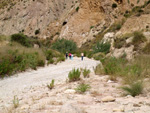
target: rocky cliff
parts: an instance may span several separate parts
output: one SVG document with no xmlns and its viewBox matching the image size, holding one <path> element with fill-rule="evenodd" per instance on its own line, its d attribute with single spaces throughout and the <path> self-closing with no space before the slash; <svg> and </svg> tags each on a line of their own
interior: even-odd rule
<svg viewBox="0 0 150 113">
<path fill-rule="evenodd" d="M 10 2 L 13 0 L 7 0 L 8 2 L 8 3 L 4 1 L 0 3 L 4 5 L 0 10 L 0 34 L 9 35 L 14 33 L 23 32 L 28 35 L 34 35 L 35 31 L 38 30 L 41 32 L 43 32 L 47 27 L 50 23 L 56 21 L 65 15 L 71 8 L 71 6 L 75 4 L 75 0 L 17 0 L 13 2 Z"/>
<path fill-rule="evenodd" d="M 143 5 L 147 0 L 90 0 L 35 0 L 17 0 L 15 1 L 11 0 L 7 0 L 8 4 L 5 0 L 2 0 L 0 4 L 0 34 L 9 35 L 20 32 L 24 32 L 26 35 L 33 36 L 37 36 L 40 38 L 50 38 L 54 40 L 58 38 L 64 38 L 73 40 L 77 43 L 79 47 L 86 42 L 94 39 L 97 34 L 103 31 L 108 28 L 115 22 L 122 19 L 124 16 L 128 16 L 133 9 Z M 118 33 L 119 34 L 136 30 L 146 29 L 144 28 L 149 25 L 149 6 L 145 9 L 148 12 L 138 16 L 135 15 L 125 19 L 126 21 L 122 28 Z"/>
</svg>

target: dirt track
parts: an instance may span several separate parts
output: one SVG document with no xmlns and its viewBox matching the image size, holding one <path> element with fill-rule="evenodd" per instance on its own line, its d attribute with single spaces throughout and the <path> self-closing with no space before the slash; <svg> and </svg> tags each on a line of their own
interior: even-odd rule
<svg viewBox="0 0 150 113">
<path fill-rule="evenodd" d="M 84 61 L 81 61 L 80 58 L 75 58 L 72 60 L 67 60 L 64 62 L 60 63 L 56 65 L 50 65 L 43 68 L 39 68 L 39 69 L 35 71 L 33 70 L 26 72 L 17 74 L 14 76 L 7 78 L 2 79 L 4 80 L 0 80 L 0 107 L 4 105 L 8 106 L 6 105 L 9 103 L 11 103 L 14 96 L 15 95 L 19 96 L 20 93 L 24 91 L 26 91 L 32 87 L 40 86 L 44 84 L 51 83 L 49 82 L 53 79 L 55 79 L 55 81 L 65 81 L 68 75 L 69 71 L 70 71 L 74 68 L 85 68 L 85 67 L 89 69 L 93 70 L 93 66 L 94 67 L 100 62 L 86 58 L 85 57 Z"/>
</svg>

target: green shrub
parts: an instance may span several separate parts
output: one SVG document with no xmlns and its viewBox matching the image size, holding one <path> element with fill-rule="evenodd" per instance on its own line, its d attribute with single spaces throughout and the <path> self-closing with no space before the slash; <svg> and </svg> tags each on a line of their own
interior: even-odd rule
<svg viewBox="0 0 150 113">
<path fill-rule="evenodd" d="M 133 11 L 134 13 L 139 11 L 140 9 L 141 11 L 141 7 L 140 6 L 136 6 L 132 9 L 132 13 Z"/>
<path fill-rule="evenodd" d="M 45 61 L 40 59 L 38 59 L 38 61 L 37 66 L 44 67 L 45 65 Z"/>
<path fill-rule="evenodd" d="M 95 74 L 98 75 L 104 74 L 104 70 L 102 65 L 100 64 L 98 64 L 94 70 Z"/>
<path fill-rule="evenodd" d="M 115 39 L 114 43 L 114 47 L 119 49 L 126 45 L 126 39 L 124 38 L 119 38 Z"/>
<path fill-rule="evenodd" d="M 48 64 L 54 64 L 55 61 L 53 59 L 49 59 L 48 62 Z"/>
<path fill-rule="evenodd" d="M 130 42 L 128 45 L 126 42 L 127 39 L 133 37 L 135 35 L 132 33 L 127 33 L 125 34 L 121 35 L 123 36 L 117 37 L 114 41 L 114 47 L 119 49 L 123 47 L 129 47 L 130 46 Z"/>
<path fill-rule="evenodd" d="M 115 22 L 115 23 L 111 25 L 108 31 L 113 32 L 120 30 L 123 24 L 120 22 Z"/>
<path fill-rule="evenodd" d="M 18 97 L 14 96 L 13 102 L 14 108 L 17 108 L 19 105 L 19 101 Z"/>
<path fill-rule="evenodd" d="M 116 27 L 115 25 L 114 30 L 120 30 L 122 26 L 121 24 L 116 24 Z"/>
<path fill-rule="evenodd" d="M 61 61 L 65 61 L 65 57 L 64 54 L 63 54 L 51 49 L 49 49 L 45 51 L 46 59 L 48 60 L 48 64 L 50 64 L 57 63 Z M 55 59 L 55 60 L 54 61 L 54 59 Z"/>
<path fill-rule="evenodd" d="M 100 42 L 99 44 L 99 41 L 96 45 L 96 46 L 93 47 L 93 52 L 95 53 L 102 52 L 106 54 L 109 53 L 110 49 L 111 46 L 109 42 L 103 43 L 105 42 Z"/>
<path fill-rule="evenodd" d="M 94 28 L 94 26 L 91 26 L 90 29 Z"/>
<path fill-rule="evenodd" d="M 139 55 L 141 56 L 136 56 L 136 57 L 133 62 L 133 64 L 139 65 L 137 66 L 141 68 L 140 71 L 141 69 L 140 73 L 141 71 L 140 76 L 141 77 L 150 77 L 150 67 L 149 69 L 150 65 L 150 55 Z M 139 75 L 138 74 L 138 76 L 139 76 Z"/>
<path fill-rule="evenodd" d="M 117 4 L 115 3 L 113 3 L 112 6 L 112 8 L 117 8 Z"/>
<path fill-rule="evenodd" d="M 79 51 L 77 51 L 75 55 L 78 57 L 81 57 L 81 52 Z"/>
<path fill-rule="evenodd" d="M 85 56 L 89 58 L 92 58 L 93 52 L 88 50 L 86 50 L 78 49 L 75 54 L 77 57 L 81 57 L 81 53 L 84 53 L 84 57 Z"/>
<path fill-rule="evenodd" d="M 91 88 L 90 85 L 86 84 L 80 84 L 75 90 L 79 93 L 84 93 L 89 89 Z"/>
<path fill-rule="evenodd" d="M 19 43 L 24 46 L 29 47 L 33 46 L 32 45 L 27 36 L 23 34 L 14 34 L 12 35 L 11 36 L 11 41 L 15 41 Z"/>
<path fill-rule="evenodd" d="M 70 82 L 75 81 L 81 80 L 80 79 L 80 77 L 81 73 L 79 69 L 73 69 L 73 70 L 69 72 L 68 77 Z"/>
<path fill-rule="evenodd" d="M 146 41 L 146 37 L 144 36 L 142 32 L 138 31 L 136 31 L 132 34 L 134 34 L 134 39 L 133 37 L 132 44 L 136 46 L 137 46 L 141 43 L 145 42 Z"/>
<path fill-rule="evenodd" d="M 47 50 L 45 51 L 46 57 L 46 59 L 49 60 L 53 58 L 54 57 L 53 52 L 52 50 Z"/>
<path fill-rule="evenodd" d="M 137 6 L 133 7 L 131 11 L 125 12 L 124 16 L 127 18 L 133 15 L 139 16 L 145 11 L 141 9 L 145 7 L 149 4 L 146 4 L 149 2 L 145 2 L 145 4 L 141 6 Z M 133 6 L 134 6 L 134 5 L 133 4 Z"/>
<path fill-rule="evenodd" d="M 132 64 L 129 64 L 123 67 L 125 69 L 121 69 L 120 74 L 121 76 L 122 74 L 123 80 L 124 85 L 125 84 L 130 84 L 134 82 L 132 81 L 136 81 L 139 80 L 143 78 L 141 74 L 142 74 L 142 69 L 140 65 L 135 63 L 130 63 Z"/>
<path fill-rule="evenodd" d="M 63 53 L 70 52 L 74 53 L 76 51 L 77 47 L 76 43 L 70 40 L 62 39 L 57 40 L 55 43 L 52 44 L 52 49 L 56 50 Z"/>
<path fill-rule="evenodd" d="M 4 9 L 6 7 L 10 6 L 11 7 L 15 5 L 16 3 L 12 0 L 1 0 L 0 3 L 0 9 Z"/>
<path fill-rule="evenodd" d="M 58 58 L 57 62 L 64 61 L 65 61 L 65 56 L 64 55 L 60 55 Z"/>
<path fill-rule="evenodd" d="M 124 17 L 129 18 L 131 15 L 131 13 L 126 13 L 125 12 Z"/>
<path fill-rule="evenodd" d="M 83 71 L 83 74 L 84 78 L 89 77 L 90 71 L 90 70 L 85 68 Z"/>
<path fill-rule="evenodd" d="M 141 72 L 141 66 L 138 64 L 134 62 L 129 63 L 131 64 L 127 64 L 128 62 L 126 59 L 122 58 L 118 58 L 110 57 L 112 58 L 107 58 L 102 62 L 104 67 L 104 70 L 105 74 L 114 75 L 123 76 L 132 75 L 136 76 L 140 76 Z"/>
<path fill-rule="evenodd" d="M 9 41 L 9 37 L 8 36 L 0 35 L 0 42 L 7 41 Z"/>
<path fill-rule="evenodd" d="M 145 4 L 141 7 L 144 8 L 149 4 L 150 4 L 150 0 L 146 1 Z"/>
<path fill-rule="evenodd" d="M 123 83 L 127 84 L 131 84 L 134 81 L 141 80 L 145 77 L 150 77 L 149 72 L 150 74 L 150 56 L 148 55 L 141 55 L 143 56 L 138 56 L 133 60 L 129 62 L 126 59 L 122 58 L 105 58 L 105 59 L 100 62 L 102 62 L 102 66 L 100 65 L 97 66 L 95 70 L 95 73 L 99 75 L 103 74 L 107 74 L 112 76 L 117 77 L 117 76 L 122 78 L 123 79 Z"/>
<path fill-rule="evenodd" d="M 96 60 L 100 60 L 100 61 L 104 59 L 105 58 L 105 54 L 100 52 L 95 54 L 94 53 L 93 58 Z"/>
<path fill-rule="evenodd" d="M 130 0 L 128 0 L 128 4 L 130 4 Z"/>
<path fill-rule="evenodd" d="M 9 59 L 3 59 L 0 63 L 0 74 L 2 78 L 3 78 L 5 74 L 11 74 L 13 71 L 15 65 L 13 63 L 12 65 Z"/>
<path fill-rule="evenodd" d="M 141 0 L 137 0 L 137 5 L 140 1 Z"/>
<path fill-rule="evenodd" d="M 150 43 L 148 43 L 143 49 L 143 53 L 146 54 L 150 54 Z"/>
<path fill-rule="evenodd" d="M 127 63 L 127 60 L 125 59 L 121 59 L 123 58 L 118 59 L 114 57 L 109 57 L 111 58 L 106 58 L 101 61 L 103 65 L 103 69 L 101 65 L 99 65 L 97 66 L 95 71 L 96 71 L 97 74 L 104 74 L 115 75 L 113 76 L 117 75 L 120 76 L 121 74 L 121 70 L 123 66 Z"/>
<path fill-rule="evenodd" d="M 38 49 L 28 49 L 22 46 L 14 45 L 16 46 L 9 46 L 11 47 L 7 46 L 5 48 L 5 46 L 0 48 L 0 55 L 1 53 L 0 60 L 0 77 L 5 77 L 5 75 L 11 75 L 17 73 L 15 72 L 25 71 L 25 70 L 30 68 L 35 69 L 36 69 L 36 67 L 40 66 L 44 66 L 45 64 L 45 57 L 43 53 L 40 49 L 36 50 Z"/>
<path fill-rule="evenodd" d="M 76 12 L 78 12 L 79 8 L 78 6 L 76 9 Z"/>
<path fill-rule="evenodd" d="M 107 60 L 106 60 L 104 64 L 103 62 L 104 66 L 104 70 L 105 74 L 114 75 L 119 71 L 121 67 L 120 67 L 118 63 L 121 62 L 119 60 L 121 59 L 111 58 Z"/>
<path fill-rule="evenodd" d="M 40 29 L 36 29 L 38 30 L 35 30 L 35 35 L 39 34 L 40 33 Z"/>
<path fill-rule="evenodd" d="M 52 35 L 52 38 L 46 38 L 45 40 L 41 39 L 39 39 L 40 45 L 41 46 L 48 49 L 49 48 L 50 48 L 52 43 L 51 42 L 51 41 L 53 37 Z"/>
<path fill-rule="evenodd" d="M 129 85 L 131 86 L 128 87 L 126 86 L 121 88 L 124 90 L 125 92 L 126 90 L 126 92 L 134 97 L 142 93 L 143 89 L 143 83 L 141 82 L 136 82 Z"/>
<path fill-rule="evenodd" d="M 49 85 L 46 86 L 50 89 L 53 89 L 54 87 L 54 78 Z"/>
<path fill-rule="evenodd" d="M 88 51 L 87 56 L 88 58 L 92 58 L 93 54 L 93 52 L 92 51 Z"/>
</svg>

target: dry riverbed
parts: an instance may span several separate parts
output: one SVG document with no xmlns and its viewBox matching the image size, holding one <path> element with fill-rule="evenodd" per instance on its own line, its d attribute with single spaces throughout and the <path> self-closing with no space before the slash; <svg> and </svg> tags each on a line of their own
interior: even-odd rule
<svg viewBox="0 0 150 113">
<path fill-rule="evenodd" d="M 64 62 L 60 63 L 56 65 L 51 65 L 44 68 L 41 68 L 36 71 L 30 71 L 23 73 L 17 75 L 12 77 L 0 80 L 0 113 L 111 113 L 115 112 L 119 113 L 123 112 L 128 113 L 150 113 L 150 93 L 140 95 L 133 98 L 133 97 L 129 95 L 127 96 L 123 96 L 123 91 L 119 88 L 121 84 L 119 79 L 117 82 L 109 81 L 109 76 L 99 76 L 94 74 L 93 69 L 99 62 L 86 58 L 82 62 L 78 57 L 73 60 L 68 60 Z M 90 78 L 83 78 L 79 81 L 70 83 L 66 81 L 69 72 L 74 68 L 85 68 L 85 67 L 91 70 Z M 85 83 L 90 85 L 91 89 L 84 94 L 76 93 L 75 89 L 80 83 Z M 55 79 L 55 86 L 53 90 L 48 89 L 47 84 L 51 82 L 52 79 Z M 19 100 L 19 106 L 15 109 L 13 102 L 14 94 Z"/>
</svg>

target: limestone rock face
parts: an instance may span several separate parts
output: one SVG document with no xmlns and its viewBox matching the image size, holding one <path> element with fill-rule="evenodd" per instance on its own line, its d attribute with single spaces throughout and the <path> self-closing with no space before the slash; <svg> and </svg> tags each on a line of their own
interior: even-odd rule
<svg viewBox="0 0 150 113">
<path fill-rule="evenodd" d="M 29 0 L 25 1 L 21 0 L 13 0 L 15 1 L 13 5 L 12 4 L 8 4 L 8 6 L 3 8 L 2 10 L 0 7 L 0 34 L 8 35 L 16 33 L 23 31 L 25 34 L 30 35 L 34 35 L 36 30 L 40 29 L 41 34 L 47 27 L 50 23 L 55 21 L 64 16 L 75 2 L 75 0 Z M 2 4 L 1 2 L 0 5 Z"/>
<path fill-rule="evenodd" d="M 131 33 L 135 31 L 140 31 L 144 29 L 146 29 L 147 26 L 150 26 L 150 14 L 146 14 L 148 15 L 141 15 L 141 16 L 137 18 L 138 17 L 132 17 L 127 20 L 119 32 L 122 34 L 129 33 Z"/>
<path fill-rule="evenodd" d="M 85 38 L 89 35 L 90 27 L 93 26 L 94 26 L 101 21 L 104 20 L 105 16 L 104 14 L 104 10 L 103 8 L 100 0 L 82 0 L 80 1 L 79 10 L 77 11 L 75 11 L 73 15 L 69 17 L 67 25 L 63 27 L 61 31 L 60 38 L 64 38 L 66 37 L 67 39 L 71 39 L 78 43 L 78 44 L 80 47 L 82 43 L 86 42 L 87 38 Z"/>
<path fill-rule="evenodd" d="M 79 6 L 74 7 L 79 9 L 78 11 L 74 11 L 72 14 L 67 17 L 67 21 L 68 20 L 66 25 L 62 27 L 59 38 L 63 38 L 70 39 L 76 42 L 78 42 L 77 43 L 79 47 L 87 41 L 94 39 L 94 35 L 98 34 L 103 28 L 110 25 L 115 19 L 116 21 L 115 17 L 118 17 L 118 20 L 121 16 L 122 18 L 121 13 L 124 13 L 125 11 L 134 8 L 130 4 L 140 5 L 145 4 L 143 3 L 147 0 L 140 1 L 137 4 L 137 0 L 132 0 L 131 3 L 127 3 L 129 2 L 126 0 L 80 0 L 80 2 Z M 115 9 L 113 9 L 112 6 L 113 3 L 115 3 L 119 6 Z"/>
<path fill-rule="evenodd" d="M 129 60 L 131 60 L 134 56 L 134 51 L 133 53 L 134 47 L 133 45 L 127 48 L 116 49 L 114 50 L 112 55 L 117 58 L 119 58 L 123 56 L 125 54 L 126 54 L 126 58 Z"/>
<path fill-rule="evenodd" d="M 137 3 L 137 0 L 130 0 L 130 4 L 127 0 L 69 0 L 25 0 L 27 1 L 19 0 L 7 0 L 7 4 L 5 0 L 0 0 L 0 34 L 9 35 L 20 32 L 22 32 L 27 35 L 32 36 L 36 36 L 44 39 L 48 38 L 53 41 L 59 38 L 63 38 L 72 40 L 76 42 L 80 48 L 85 42 L 90 41 L 95 38 L 95 34 L 96 35 L 107 28 L 113 23 L 118 20 L 122 19 L 122 18 L 126 11 L 131 11 L 134 6 L 140 6 L 148 0 L 139 0 Z M 148 29 L 150 25 L 149 23 L 150 17 L 149 12 L 150 12 L 149 8 L 150 6 L 149 4 L 145 10 L 146 14 L 139 17 L 132 17 L 128 19 L 117 34 L 123 34 L 127 32 L 131 32 L 137 30 L 142 30 L 146 28 Z M 117 7 L 115 8 L 112 7 L 112 4 L 117 4 Z M 35 30 L 39 30 L 39 34 L 35 34 Z M 5 3 L 5 7 L 1 7 L 3 3 Z"/>
</svg>

